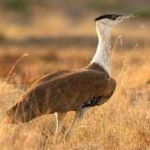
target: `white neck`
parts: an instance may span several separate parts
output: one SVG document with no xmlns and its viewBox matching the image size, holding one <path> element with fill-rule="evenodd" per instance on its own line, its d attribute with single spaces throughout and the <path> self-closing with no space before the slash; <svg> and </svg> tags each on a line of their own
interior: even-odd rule
<svg viewBox="0 0 150 150">
<path fill-rule="evenodd" d="M 110 61 L 111 57 L 110 59 L 111 55 L 111 32 L 109 28 L 106 28 L 103 26 L 100 27 L 98 23 L 96 26 L 96 29 L 98 37 L 98 44 L 96 52 L 91 62 L 92 63 L 96 63 L 100 65 L 109 75 L 111 75 L 110 73 L 111 69 L 110 71 L 111 67 L 111 59 Z"/>
</svg>

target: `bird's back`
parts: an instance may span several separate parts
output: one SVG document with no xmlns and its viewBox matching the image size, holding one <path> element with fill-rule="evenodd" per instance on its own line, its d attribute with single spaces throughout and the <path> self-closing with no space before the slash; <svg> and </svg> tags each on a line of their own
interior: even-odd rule
<svg viewBox="0 0 150 150">
<path fill-rule="evenodd" d="M 45 78 L 44 82 L 40 82 L 40 80 L 26 92 L 14 106 L 9 110 L 8 109 L 7 115 L 14 118 L 14 120 L 16 120 L 20 122 L 27 122 L 34 118 L 35 118 L 44 114 L 58 112 L 63 112 L 74 111 L 81 108 L 85 104 L 91 100 L 95 97 L 105 97 L 112 95 L 112 91 L 109 91 L 107 87 L 112 86 L 114 91 L 115 87 L 115 83 L 113 79 L 109 80 L 110 78 L 106 72 L 101 70 L 97 70 L 90 68 L 85 68 L 77 71 L 69 72 L 62 73 L 62 74 L 52 78 L 51 80 L 46 80 Z"/>
</svg>

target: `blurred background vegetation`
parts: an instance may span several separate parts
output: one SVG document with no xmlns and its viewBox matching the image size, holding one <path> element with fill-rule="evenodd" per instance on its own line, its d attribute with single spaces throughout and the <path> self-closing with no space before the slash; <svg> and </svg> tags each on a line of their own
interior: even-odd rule
<svg viewBox="0 0 150 150">
<path fill-rule="evenodd" d="M 60 52 L 58 54 L 58 50 L 65 50 L 64 54 L 68 53 L 66 50 L 73 52 L 83 50 L 95 52 L 97 41 L 95 30 L 94 18 L 100 15 L 107 13 L 111 13 L 128 14 L 132 13 L 138 16 L 134 19 L 130 20 L 130 25 L 127 20 L 119 26 L 113 30 L 113 43 L 120 34 L 123 36 L 124 41 L 124 45 L 118 44 L 116 46 L 117 49 L 130 50 L 138 43 L 140 48 L 142 49 L 150 47 L 149 38 L 150 40 L 149 27 L 150 9 L 149 0 L 113 0 L 109 1 L 103 0 L 81 0 L 79 1 L 73 0 L 8 0 L 1 0 L 0 3 L 0 61 L 2 65 L 0 67 L 0 77 L 6 77 L 12 65 L 21 54 L 26 53 L 31 54 L 32 59 L 34 53 L 34 60 L 26 61 L 26 66 L 31 77 L 35 79 L 44 74 L 55 70 L 61 67 L 66 69 L 66 65 L 56 66 L 57 62 L 62 59 L 67 62 L 69 58 L 65 58 L 58 59 Z M 81 67 L 85 65 L 89 62 L 89 58 L 84 63 L 78 62 L 79 66 L 76 66 L 77 62 L 74 59 L 74 67 L 70 64 L 69 68 L 74 68 Z M 35 65 L 34 68 L 38 68 L 34 75 L 32 70 L 34 62 L 36 63 L 36 60 L 42 64 L 40 65 L 46 64 L 44 68 Z M 16 73 L 20 75 L 21 73 L 26 74 L 24 68 L 24 71 L 21 63 L 18 71 L 15 70 Z M 127 34 L 133 32 L 129 35 Z"/>
<path fill-rule="evenodd" d="M 61 11 L 67 14 L 68 15 L 73 15 L 75 16 L 84 15 L 92 11 L 102 11 L 100 12 L 109 11 L 115 11 L 125 13 L 131 12 L 129 13 L 135 13 L 140 16 L 145 17 L 149 17 L 150 15 L 150 7 L 149 0 L 124 0 L 113 0 L 109 1 L 103 0 L 85 0 L 87 1 L 82 0 L 78 1 L 78 2 L 74 0 L 62 0 L 64 1 L 54 0 L 51 1 L 45 0 L 1 0 L 0 5 L 2 9 L 1 9 L 3 12 L 6 11 L 9 13 L 13 12 L 17 12 L 18 15 L 27 14 L 25 15 L 30 15 L 32 14 L 34 10 L 33 7 L 35 8 L 36 7 L 40 8 L 41 11 L 55 10 Z"/>
<path fill-rule="evenodd" d="M 2 0 L 1 3 L 4 6 L 8 8 L 10 8 L 16 10 L 20 10 L 25 9 L 24 10 L 28 8 L 33 5 L 40 5 L 41 7 L 41 4 L 47 6 L 47 4 L 52 7 L 58 7 L 58 6 L 63 9 L 67 7 L 67 5 L 74 7 L 72 6 L 77 7 L 81 6 L 85 8 L 96 9 L 103 9 L 101 10 L 108 9 L 117 9 L 115 8 L 119 9 L 129 7 L 127 8 L 132 8 L 134 12 L 134 9 L 137 9 L 142 6 L 141 5 L 146 8 L 149 1 L 147 0 L 137 0 L 136 2 L 133 0 L 113 0 L 109 1 L 101 0 L 92 0 L 94 1 L 86 0 L 87 1 L 82 0 L 79 2 L 78 2 L 74 0 L 65 0 L 61 1 L 55 0 L 51 1 L 45 0 L 39 1 L 41 0 Z"/>
<path fill-rule="evenodd" d="M 1 0 L 0 4 L 2 8 L 9 10 L 16 11 L 20 13 L 24 13 L 29 11 L 32 12 L 32 6 L 35 6 L 40 7 L 44 9 L 57 9 L 68 12 L 80 13 L 80 14 L 84 13 L 85 10 L 91 11 L 102 10 L 100 11 L 109 10 L 115 10 L 127 12 L 132 10 L 132 14 L 133 13 L 137 12 L 139 15 L 146 16 L 150 16 L 150 8 L 149 10 L 148 1 L 150 0 L 137 0 L 136 2 L 133 0 L 113 0 L 109 1 L 103 0 L 89 0 L 83 1 L 85 0 L 80 0 L 80 2 L 78 2 L 74 0 L 62 0 L 64 1 L 55 0 L 51 1 L 45 0 L 39 1 L 41 0 Z"/>
</svg>

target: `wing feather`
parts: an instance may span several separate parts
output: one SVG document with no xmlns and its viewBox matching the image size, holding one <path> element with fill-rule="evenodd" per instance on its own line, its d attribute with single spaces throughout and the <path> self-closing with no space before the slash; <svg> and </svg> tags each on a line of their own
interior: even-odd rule
<svg viewBox="0 0 150 150">
<path fill-rule="evenodd" d="M 62 72 L 57 72 L 53 74 L 44 77 L 37 81 L 20 99 L 13 107 L 8 110 L 6 114 L 9 116 L 13 116 L 14 120 L 19 120 L 22 122 L 26 122 L 30 120 L 43 114 L 49 113 L 60 112 L 74 111 L 81 107 L 95 97 L 101 97 L 102 99 L 102 103 L 104 103 L 103 101 L 108 99 L 113 93 L 115 89 L 115 81 L 109 77 L 107 73 L 98 71 L 90 70 L 79 70 L 81 71 L 72 72 L 68 71 Z"/>
<path fill-rule="evenodd" d="M 52 80 L 49 82 L 42 84 L 36 88 L 34 93 L 38 93 L 33 96 L 38 97 L 45 97 L 44 94 L 45 89 L 50 92 L 49 97 L 47 97 L 47 100 L 42 100 L 44 101 L 48 101 L 48 106 L 50 113 L 52 112 L 65 111 L 69 111 L 74 110 L 81 106 L 85 103 L 89 101 L 94 97 L 99 96 L 109 97 L 112 91 L 113 90 L 110 90 L 112 83 L 112 81 L 106 73 L 97 71 L 89 70 L 85 70 L 87 71 L 81 71 L 73 73 L 69 73 L 69 74 L 62 76 L 60 76 L 56 79 Z"/>
</svg>

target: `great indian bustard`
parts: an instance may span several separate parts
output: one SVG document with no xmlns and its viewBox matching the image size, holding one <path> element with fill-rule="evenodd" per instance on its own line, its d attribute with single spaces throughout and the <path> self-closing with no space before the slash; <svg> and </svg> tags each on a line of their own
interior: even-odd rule
<svg viewBox="0 0 150 150">
<path fill-rule="evenodd" d="M 110 61 L 111 54 L 111 29 L 120 22 L 133 16 L 134 15 L 122 15 L 108 14 L 99 17 L 95 19 L 96 25 L 96 29 L 98 37 L 98 44 L 96 53 L 93 58 L 90 64 L 84 68 L 79 69 L 75 70 L 58 71 L 54 73 L 46 75 L 34 83 L 28 91 L 23 94 L 13 107 L 10 108 L 6 113 L 4 121 L 8 123 L 24 123 L 29 121 L 44 114 L 49 114 L 56 113 L 56 129 L 55 136 L 62 130 L 63 122 L 65 116 L 67 112 L 71 111 L 75 111 L 75 116 L 74 120 L 69 128 L 66 132 L 69 136 L 77 120 L 80 120 L 88 108 L 101 105 L 107 101 L 111 97 L 115 90 L 116 84 L 115 80 L 111 76 L 111 59 Z"/>
</svg>

